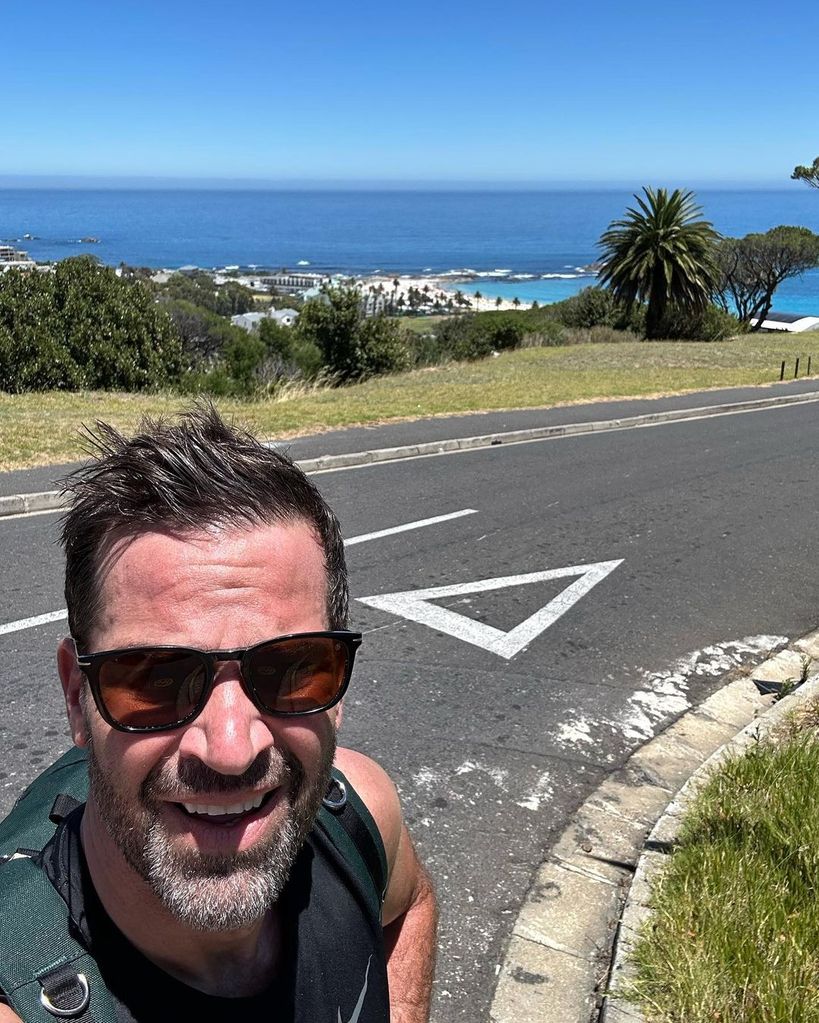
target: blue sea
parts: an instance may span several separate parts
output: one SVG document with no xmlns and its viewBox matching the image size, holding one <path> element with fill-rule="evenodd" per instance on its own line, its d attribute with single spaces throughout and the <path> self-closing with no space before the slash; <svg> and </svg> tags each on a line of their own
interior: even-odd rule
<svg viewBox="0 0 819 1023">
<path fill-rule="evenodd" d="M 599 257 L 597 241 L 612 219 L 619 218 L 633 201 L 631 192 L 620 189 L 540 191 L 494 190 L 325 190 L 43 189 L 0 189 L 0 241 L 21 247 L 37 260 L 53 260 L 88 251 L 106 263 L 171 268 L 189 265 L 211 268 L 230 266 L 300 269 L 324 273 L 459 276 L 468 271 L 475 276 L 460 289 L 542 303 L 556 301 L 595 281 L 585 268 Z M 782 224 L 801 225 L 819 232 L 819 193 L 796 185 L 778 190 L 699 190 L 696 196 L 707 217 L 722 234 L 737 236 Z M 819 271 L 812 271 L 779 287 L 774 306 L 781 311 L 819 314 Z"/>
</svg>

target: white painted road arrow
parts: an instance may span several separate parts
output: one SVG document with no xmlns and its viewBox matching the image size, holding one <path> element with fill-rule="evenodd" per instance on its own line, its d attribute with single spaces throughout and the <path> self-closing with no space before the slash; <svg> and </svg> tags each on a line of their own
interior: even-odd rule
<svg viewBox="0 0 819 1023">
<path fill-rule="evenodd" d="M 399 616 L 442 632 L 508 659 L 512 658 L 555 622 L 598 583 L 622 563 L 620 559 L 519 575 L 357 598 L 361 603 Z M 508 588 L 573 576 L 579 577 L 539 610 L 508 632 L 475 620 L 430 602 L 438 599 Z"/>
</svg>

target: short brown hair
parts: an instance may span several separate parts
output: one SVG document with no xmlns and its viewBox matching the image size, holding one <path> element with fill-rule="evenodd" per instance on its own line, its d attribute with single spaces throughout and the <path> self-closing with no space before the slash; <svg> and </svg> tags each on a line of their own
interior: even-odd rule
<svg viewBox="0 0 819 1023">
<path fill-rule="evenodd" d="M 61 539 L 66 555 L 65 591 L 70 631 L 80 649 L 85 649 L 101 608 L 100 568 L 102 557 L 115 541 L 158 528 L 184 533 L 216 526 L 266 525 L 273 523 L 304 521 L 311 526 L 323 551 L 327 580 L 327 615 L 330 629 L 345 628 L 348 610 L 348 584 L 343 541 L 338 520 L 315 486 L 288 456 L 263 444 L 252 435 L 224 422 L 211 403 L 201 402 L 174 421 L 144 419 L 137 434 L 129 439 L 110 425 L 100 422 L 87 434 L 97 457 L 62 481 L 63 493 L 71 498 L 70 510 L 63 516 Z"/>
</svg>

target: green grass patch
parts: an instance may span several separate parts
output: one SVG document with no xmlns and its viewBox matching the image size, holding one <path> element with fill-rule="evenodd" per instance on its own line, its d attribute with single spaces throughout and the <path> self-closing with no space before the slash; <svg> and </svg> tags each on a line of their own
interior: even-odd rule
<svg viewBox="0 0 819 1023">
<path fill-rule="evenodd" d="M 814 369 L 819 374 L 819 333 L 794 336 L 753 335 L 722 343 L 660 342 L 626 342 L 618 344 L 576 344 L 564 347 L 523 349 L 472 362 L 439 366 L 336 388 L 293 388 L 278 396 L 244 400 L 220 399 L 219 408 L 265 437 L 284 437 L 353 425 L 485 410 L 544 407 L 610 398 L 638 397 L 725 386 L 766 384 L 778 380 L 781 359 L 786 359 L 792 376 L 794 357 L 800 355 L 804 374 L 807 355 L 813 355 Z M 170 414 L 190 404 L 191 398 L 168 394 L 142 394 L 49 392 L 14 395 L 0 393 L 0 470 L 70 461 L 84 456 L 79 427 L 100 417 L 127 431 L 135 427 L 143 415 Z"/>
<path fill-rule="evenodd" d="M 631 992 L 652 1023 L 814 1023 L 819 1019 L 819 740 L 816 729 L 817 706 L 777 744 L 765 741 L 723 765 L 695 799 L 685 818 L 676 848 L 653 890 L 651 916 L 633 951 L 638 975 Z"/>
<path fill-rule="evenodd" d="M 423 316 L 405 316 L 397 318 L 401 327 L 413 333 L 421 335 L 428 334 L 433 334 L 437 325 L 450 317 L 439 315 L 425 315 Z"/>
</svg>

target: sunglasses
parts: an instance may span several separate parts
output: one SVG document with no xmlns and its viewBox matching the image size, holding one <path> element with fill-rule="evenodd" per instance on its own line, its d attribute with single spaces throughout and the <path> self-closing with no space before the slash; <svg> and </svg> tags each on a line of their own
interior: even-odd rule
<svg viewBox="0 0 819 1023">
<path fill-rule="evenodd" d="M 177 646 L 134 647 L 77 655 L 77 664 L 87 677 L 97 707 L 104 720 L 117 730 L 128 732 L 154 732 L 177 728 L 192 721 L 203 709 L 213 689 L 218 662 L 240 661 L 242 686 L 250 700 L 263 713 L 282 717 L 323 713 L 341 700 L 349 684 L 356 651 L 362 641 L 362 634 L 346 631 L 326 631 L 287 635 L 262 642 L 248 648 L 209 651 Z"/>
</svg>

